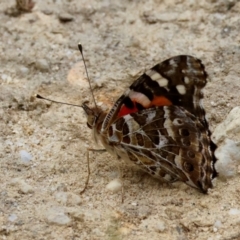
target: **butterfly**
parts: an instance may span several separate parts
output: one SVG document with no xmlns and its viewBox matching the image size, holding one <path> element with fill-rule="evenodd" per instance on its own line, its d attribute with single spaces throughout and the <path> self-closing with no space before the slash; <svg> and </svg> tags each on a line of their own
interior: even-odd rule
<svg viewBox="0 0 240 240">
<path fill-rule="evenodd" d="M 123 159 L 131 162 L 154 177 L 168 182 L 181 181 L 202 192 L 207 194 L 208 189 L 213 187 L 212 181 L 217 175 L 214 165 L 216 161 L 214 154 L 216 146 L 211 140 L 211 134 L 202 104 L 203 95 L 202 90 L 205 86 L 207 82 L 207 74 L 204 66 L 200 60 L 194 57 L 186 55 L 179 55 L 166 60 L 156 65 L 137 78 L 132 84 L 115 103 L 109 112 L 103 111 L 100 107 L 96 106 L 91 108 L 84 103 L 82 106 L 87 116 L 87 126 L 92 129 L 95 141 L 100 141 L 107 151 L 113 155 L 118 159 Z"/>
</svg>

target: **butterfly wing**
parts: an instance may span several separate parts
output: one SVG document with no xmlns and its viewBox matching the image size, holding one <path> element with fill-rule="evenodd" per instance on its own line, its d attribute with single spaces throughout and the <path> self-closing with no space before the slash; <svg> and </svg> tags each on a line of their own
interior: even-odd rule
<svg viewBox="0 0 240 240">
<path fill-rule="evenodd" d="M 112 124 L 108 130 L 109 145 L 114 146 L 114 151 L 118 156 L 129 160 L 152 175 L 158 178 L 162 178 L 168 181 L 173 181 L 180 180 L 191 186 L 197 188 L 206 194 L 208 188 L 212 187 L 212 179 L 215 173 L 215 170 L 212 164 L 212 154 L 208 147 L 210 140 L 206 133 L 202 124 L 196 117 L 181 107 L 173 106 L 155 107 L 126 115 L 118 119 Z"/>
<path fill-rule="evenodd" d="M 200 60 L 191 56 L 183 55 L 178 55 L 180 56 L 173 57 L 158 64 L 148 70 L 135 81 L 133 83 L 122 96 L 118 99 L 109 113 L 103 125 L 102 130 L 106 129 L 110 124 L 118 118 L 131 113 L 137 112 L 141 110 L 155 106 L 171 106 L 169 105 L 181 106 L 197 117 L 207 128 L 208 126 L 205 117 L 205 112 L 201 104 L 201 100 L 203 97 L 201 90 L 206 84 L 207 75 L 203 65 Z"/>
</svg>

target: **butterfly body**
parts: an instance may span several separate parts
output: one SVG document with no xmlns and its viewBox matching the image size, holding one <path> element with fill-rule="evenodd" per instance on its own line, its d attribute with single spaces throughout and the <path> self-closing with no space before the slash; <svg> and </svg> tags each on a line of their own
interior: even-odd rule
<svg viewBox="0 0 240 240">
<path fill-rule="evenodd" d="M 178 181 L 182 181 L 191 186 L 205 193 L 212 187 L 212 179 L 217 175 L 214 165 L 216 160 L 214 156 L 214 151 L 216 147 L 210 139 L 210 133 L 201 102 L 203 97 L 202 89 L 206 84 L 207 75 L 203 65 L 199 59 L 190 56 L 182 55 L 168 59 L 148 70 L 134 82 L 116 102 L 108 113 L 104 112 L 99 108 L 95 108 L 91 109 L 84 104 L 83 107 L 88 119 L 87 124 L 93 131 L 95 140 L 101 142 L 107 151 L 119 158 L 129 161 L 155 177 L 169 182 Z"/>
</svg>

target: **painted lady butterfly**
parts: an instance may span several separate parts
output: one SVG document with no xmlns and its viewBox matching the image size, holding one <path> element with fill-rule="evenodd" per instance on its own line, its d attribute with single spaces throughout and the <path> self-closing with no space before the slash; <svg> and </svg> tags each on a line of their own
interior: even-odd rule
<svg viewBox="0 0 240 240">
<path fill-rule="evenodd" d="M 162 179 L 171 182 L 179 180 L 205 193 L 212 187 L 212 179 L 216 177 L 217 173 L 214 166 L 216 160 L 214 153 L 216 146 L 210 139 L 211 135 L 201 102 L 203 97 L 202 90 L 206 84 L 207 74 L 200 60 L 191 56 L 183 55 L 173 57 L 158 64 L 148 70 L 136 80 L 116 102 L 108 114 L 98 107 L 91 108 L 84 104 L 82 106 L 87 116 L 87 124 L 89 128 L 93 130 L 95 140 L 101 142 L 108 152 L 114 155 L 119 159 L 121 158 L 130 161 L 156 178 Z M 79 48 L 81 52 L 81 46 Z"/>
</svg>

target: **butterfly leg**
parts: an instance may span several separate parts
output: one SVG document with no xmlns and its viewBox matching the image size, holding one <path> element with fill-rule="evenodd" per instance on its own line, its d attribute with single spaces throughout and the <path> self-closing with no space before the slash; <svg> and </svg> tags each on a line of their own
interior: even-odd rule
<svg viewBox="0 0 240 240">
<path fill-rule="evenodd" d="M 118 156 L 118 164 L 117 163 L 118 171 L 119 179 L 121 183 L 121 198 L 122 196 L 121 200 L 122 204 L 124 201 L 124 185 L 123 176 L 124 178 L 123 173 L 123 161 L 119 161 L 119 160 L 122 158 Z M 121 162 L 121 166 L 120 167 L 120 162 Z"/>
<path fill-rule="evenodd" d="M 87 151 L 87 164 L 88 174 L 85 184 L 84 188 L 80 191 L 80 194 L 83 194 L 85 191 L 87 187 L 89 182 L 90 175 L 91 171 L 90 173 L 89 157 L 89 153 L 90 151 L 93 152 L 104 152 L 107 150 L 105 149 L 92 149 L 88 148 Z"/>
</svg>

